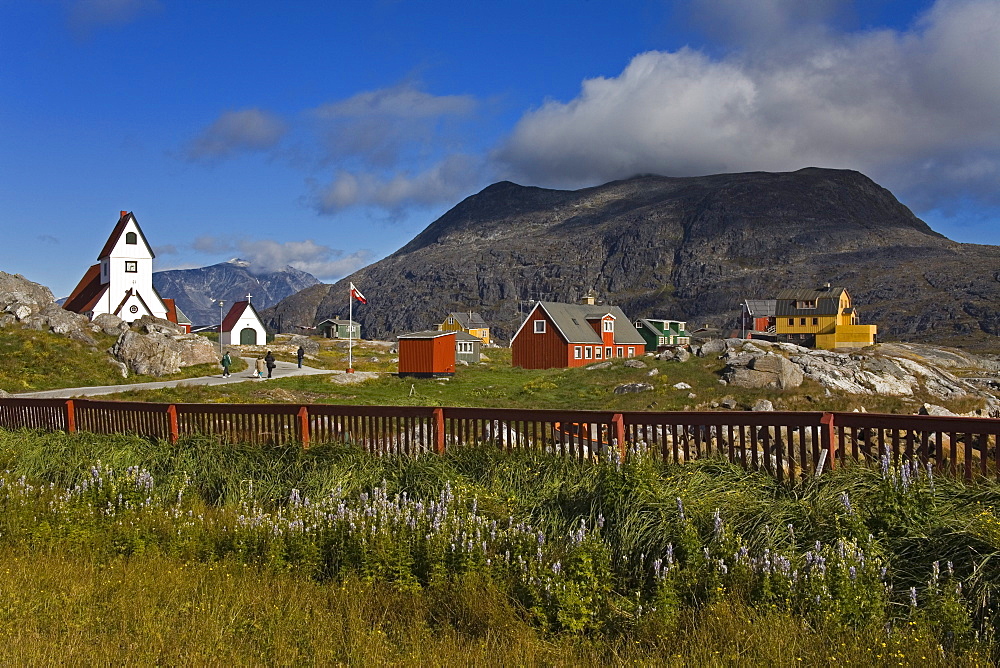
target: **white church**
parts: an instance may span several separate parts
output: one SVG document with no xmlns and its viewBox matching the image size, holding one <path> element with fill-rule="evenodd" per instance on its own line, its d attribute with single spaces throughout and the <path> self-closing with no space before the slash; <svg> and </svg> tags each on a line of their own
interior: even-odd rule
<svg viewBox="0 0 1000 668">
<path fill-rule="evenodd" d="M 120 218 L 98 257 L 98 263 L 91 266 L 63 305 L 68 310 L 87 315 L 91 318 L 104 313 L 112 314 L 130 323 L 146 315 L 177 322 L 179 310 L 168 300 L 163 300 L 154 288 L 152 279 L 154 254 L 133 214 L 127 211 L 121 211 Z"/>
</svg>

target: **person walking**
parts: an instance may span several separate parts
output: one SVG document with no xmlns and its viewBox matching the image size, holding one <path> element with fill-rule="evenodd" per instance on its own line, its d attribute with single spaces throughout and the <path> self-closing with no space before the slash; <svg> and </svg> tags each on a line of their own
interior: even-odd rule
<svg viewBox="0 0 1000 668">
<path fill-rule="evenodd" d="M 254 377 L 259 378 L 263 378 L 264 373 L 265 369 L 265 361 L 262 356 L 258 356 L 258 357 L 255 361 L 255 366 Z"/>
<path fill-rule="evenodd" d="M 270 378 L 272 377 L 272 372 L 276 365 L 275 359 L 271 352 L 272 351 L 267 351 L 265 358 L 266 365 L 267 369 L 267 377 Z"/>
<path fill-rule="evenodd" d="M 228 351 L 226 351 L 221 360 L 221 364 L 223 369 L 222 377 L 230 377 L 230 368 L 232 364 L 232 360 L 230 356 Z"/>
<path fill-rule="evenodd" d="M 303 364 L 303 360 L 305 353 L 304 349 L 301 345 L 296 352 L 297 358 L 298 368 L 302 368 Z"/>
</svg>

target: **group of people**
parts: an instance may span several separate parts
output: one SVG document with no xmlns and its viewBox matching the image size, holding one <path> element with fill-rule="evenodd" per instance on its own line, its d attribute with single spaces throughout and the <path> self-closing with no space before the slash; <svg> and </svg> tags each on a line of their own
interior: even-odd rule
<svg viewBox="0 0 1000 668">
<path fill-rule="evenodd" d="M 255 361 L 251 377 L 258 378 L 263 378 L 266 369 L 266 377 L 271 379 L 273 370 L 276 366 L 276 361 L 271 351 L 267 351 L 264 356 L 259 356 Z M 229 377 L 232 364 L 232 358 L 227 350 L 221 360 L 221 365 L 223 369 L 222 377 Z M 303 367 L 304 349 L 300 346 L 297 351 L 297 357 L 298 369 Z"/>
</svg>

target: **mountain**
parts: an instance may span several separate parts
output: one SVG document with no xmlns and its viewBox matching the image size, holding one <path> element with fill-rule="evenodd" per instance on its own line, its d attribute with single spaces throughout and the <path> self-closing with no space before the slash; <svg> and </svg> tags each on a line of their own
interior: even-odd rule
<svg viewBox="0 0 1000 668">
<path fill-rule="evenodd" d="M 201 268 L 153 272 L 153 285 L 162 297 L 175 299 L 177 304 L 195 325 L 218 324 L 220 317 L 219 299 L 226 302 L 225 311 L 233 302 L 245 299 L 248 292 L 252 295 L 252 302 L 258 309 L 272 306 L 287 297 L 319 283 L 312 275 L 289 266 L 281 270 L 267 273 L 251 273 L 248 262 L 238 259 Z"/>
<path fill-rule="evenodd" d="M 606 303 L 618 305 L 632 317 L 677 318 L 695 325 L 736 326 L 744 298 L 773 298 L 781 288 L 814 288 L 828 282 L 849 289 L 863 322 L 878 324 L 880 338 L 985 346 L 1000 332 L 1000 247 L 952 242 L 929 227 L 885 189 L 856 171 L 809 168 L 789 173 L 744 173 L 685 178 L 642 176 L 575 191 L 552 190 L 500 182 L 457 204 L 395 253 L 330 286 L 316 287 L 288 298 L 263 314 L 266 321 L 311 324 L 321 318 L 346 314 L 349 280 L 365 292 L 369 303 L 354 310 L 366 337 L 381 337 L 431 326 L 451 310 L 479 310 L 500 339 L 511 337 L 531 300 L 576 301 L 592 287 Z"/>
</svg>

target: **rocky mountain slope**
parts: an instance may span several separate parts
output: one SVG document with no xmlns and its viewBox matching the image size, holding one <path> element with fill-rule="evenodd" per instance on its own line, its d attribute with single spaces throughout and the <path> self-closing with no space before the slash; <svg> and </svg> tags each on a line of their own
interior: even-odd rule
<svg viewBox="0 0 1000 668">
<path fill-rule="evenodd" d="M 236 259 L 202 268 L 156 272 L 153 275 L 153 285 L 162 297 L 175 299 L 179 307 L 196 324 L 218 324 L 219 314 L 218 300 L 225 300 L 229 306 L 236 301 L 244 299 L 249 291 L 253 296 L 253 303 L 259 308 L 266 308 L 293 294 L 320 282 L 312 275 L 289 266 L 279 271 L 263 273 L 251 273 L 248 262 Z"/>
<path fill-rule="evenodd" d="M 450 310 L 477 310 L 492 324 L 497 338 L 510 338 L 530 300 L 576 301 L 592 287 L 606 303 L 617 304 L 632 317 L 679 318 L 698 325 L 735 326 L 744 298 L 772 298 L 781 288 L 813 288 L 827 282 L 849 288 L 864 322 L 877 324 L 883 340 L 932 341 L 983 348 L 1000 332 L 1000 247 L 956 243 L 933 231 L 885 189 L 855 171 L 809 168 L 790 173 L 746 173 L 687 178 L 643 176 L 576 191 L 558 191 L 498 182 L 458 204 L 395 253 L 330 286 L 317 286 L 286 299 L 265 313 L 265 321 L 310 325 L 322 318 L 346 314 L 348 280 L 360 286 L 370 301 L 354 310 L 366 337 L 381 337 L 431 326 Z"/>
</svg>

